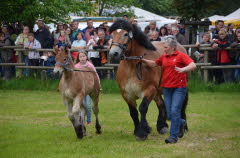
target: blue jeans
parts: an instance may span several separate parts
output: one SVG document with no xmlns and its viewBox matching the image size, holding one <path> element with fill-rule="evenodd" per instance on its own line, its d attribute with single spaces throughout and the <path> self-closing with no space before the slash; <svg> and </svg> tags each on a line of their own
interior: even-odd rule
<svg viewBox="0 0 240 158">
<path fill-rule="evenodd" d="M 89 95 L 88 95 L 84 98 L 83 103 L 86 109 L 87 123 L 91 123 L 91 109 L 92 111 L 91 104 L 91 99 Z"/>
<path fill-rule="evenodd" d="M 26 66 L 29 66 L 29 60 L 28 55 L 23 55 L 23 59 Z M 26 77 L 28 77 L 30 72 L 29 73 L 29 69 L 24 69 L 23 71 L 23 75 Z"/>
<path fill-rule="evenodd" d="M 163 89 L 164 101 L 166 107 L 167 115 L 168 118 L 171 122 L 170 133 L 170 137 L 176 140 L 178 139 L 178 135 L 180 130 L 180 125 L 184 123 L 186 121 L 182 119 L 181 120 L 181 115 L 182 105 L 186 95 L 187 90 L 188 89 L 184 87 L 182 88 L 165 88 Z"/>
</svg>

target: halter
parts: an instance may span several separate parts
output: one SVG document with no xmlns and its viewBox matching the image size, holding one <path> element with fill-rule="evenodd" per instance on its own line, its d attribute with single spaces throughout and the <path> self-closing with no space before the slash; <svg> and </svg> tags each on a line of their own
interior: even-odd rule
<svg viewBox="0 0 240 158">
<path fill-rule="evenodd" d="M 129 43 L 131 40 L 131 48 L 130 52 L 132 52 L 132 39 L 129 35 L 128 38 L 128 42 L 124 44 L 123 44 L 116 42 L 112 42 L 112 45 L 118 46 L 121 50 L 122 48 L 122 53 L 121 60 L 136 60 L 143 59 L 143 56 L 126 56 L 124 52 L 126 51 Z M 136 75 L 139 80 L 142 80 L 142 63 L 140 60 L 136 65 Z M 140 77 L 139 75 L 140 72 Z"/>
<path fill-rule="evenodd" d="M 61 66 L 68 71 L 74 71 L 87 72 L 95 72 L 96 74 L 96 71 L 90 71 L 84 70 L 72 69 L 65 66 L 71 65 L 70 64 L 70 60 L 68 57 L 68 60 L 64 63 L 56 62 L 55 65 L 60 65 Z"/>
</svg>

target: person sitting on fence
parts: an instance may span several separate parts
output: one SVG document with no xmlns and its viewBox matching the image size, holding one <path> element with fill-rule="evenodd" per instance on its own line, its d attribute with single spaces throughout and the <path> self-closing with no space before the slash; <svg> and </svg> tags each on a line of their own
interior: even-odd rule
<svg viewBox="0 0 240 158">
<path fill-rule="evenodd" d="M 233 43 L 230 45 L 230 47 L 235 48 L 240 48 L 240 33 L 238 33 L 237 36 L 237 40 Z M 238 81 L 239 83 L 240 79 L 240 69 L 235 69 L 234 76 L 235 81 Z M 239 65 L 240 65 L 240 50 L 234 50 L 234 51 L 236 55 L 235 60 L 236 58 L 236 64 Z"/>
<path fill-rule="evenodd" d="M 40 49 L 41 47 L 41 46 L 40 42 L 36 39 L 35 40 L 34 35 L 33 33 L 29 33 L 28 36 L 28 41 L 24 46 L 25 48 L 30 49 Z M 28 52 L 29 64 L 29 66 L 39 66 L 39 62 L 40 56 L 39 51 L 33 50 L 32 50 Z M 37 76 L 37 71 L 32 71 L 36 73 Z M 34 75 L 33 73 L 32 75 Z"/>
<path fill-rule="evenodd" d="M 13 52 L 11 49 L 0 49 L 0 61 L 1 59 L 0 63 L 10 63 L 12 62 Z M 11 73 L 13 72 L 12 71 L 11 66 L 2 66 L 2 70 L 1 73 L 2 73 L 1 75 L 2 79 L 10 79 L 15 75 Z M 5 37 L 5 33 L 1 32 L 3 33 L 0 33 L 0 47 L 7 46 L 11 46 L 11 42 L 10 42 L 9 38 L 7 38 Z"/>
<path fill-rule="evenodd" d="M 15 45 L 18 46 L 23 47 L 28 41 L 29 28 L 28 26 L 24 26 L 23 28 L 23 32 L 18 36 L 15 42 Z M 23 51 L 23 53 L 21 54 L 17 51 L 16 54 L 17 55 L 22 55 L 22 61 L 18 61 L 20 62 L 24 62 L 27 67 L 29 64 L 28 53 L 27 51 Z M 29 71 L 28 69 L 24 69 L 23 74 L 25 76 L 29 76 Z"/>
<path fill-rule="evenodd" d="M 77 36 L 77 40 L 74 40 L 72 44 L 71 49 L 84 49 L 86 46 L 86 42 L 87 41 L 83 40 L 83 36 L 82 32 L 79 32 L 75 35 Z M 74 59 L 77 59 L 78 52 L 72 52 L 72 57 L 73 55 Z"/>
<path fill-rule="evenodd" d="M 218 49 L 216 55 L 216 64 L 219 65 L 229 65 L 231 61 L 230 59 L 229 52 L 230 51 L 223 49 L 226 48 L 230 45 L 230 44 L 227 38 L 227 34 L 225 30 L 221 29 L 218 33 L 219 38 L 217 39 L 219 40 L 214 40 L 213 44 L 212 45 L 213 48 L 220 48 L 222 49 Z M 217 69 L 216 71 L 215 69 L 215 74 L 214 74 L 216 82 L 219 83 L 227 82 L 231 82 L 231 70 L 229 69 Z"/>
</svg>

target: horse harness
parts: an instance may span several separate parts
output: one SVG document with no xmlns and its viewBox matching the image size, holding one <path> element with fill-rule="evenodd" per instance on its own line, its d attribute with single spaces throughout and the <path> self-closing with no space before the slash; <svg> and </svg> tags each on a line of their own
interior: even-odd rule
<svg viewBox="0 0 240 158">
<path fill-rule="evenodd" d="M 124 52 L 126 51 L 129 43 L 130 41 L 132 45 L 132 37 L 129 36 L 128 42 L 124 44 L 123 44 L 116 42 L 112 42 L 112 45 L 118 46 L 121 50 L 122 48 L 122 53 L 121 60 L 138 60 L 143 59 L 143 56 L 126 56 Z M 136 68 L 136 75 L 139 80 L 142 80 L 142 63 L 140 60 L 136 65 L 135 70 Z M 130 51 L 131 52 L 132 50 L 132 46 Z"/>
<path fill-rule="evenodd" d="M 74 71 L 87 72 L 93 72 L 98 73 L 95 71 L 82 70 L 76 69 L 72 69 L 67 67 L 69 64 L 70 66 L 70 59 L 68 58 L 69 59 L 65 61 L 65 63 L 56 62 L 55 65 L 60 65 L 61 66 L 68 71 Z"/>
</svg>

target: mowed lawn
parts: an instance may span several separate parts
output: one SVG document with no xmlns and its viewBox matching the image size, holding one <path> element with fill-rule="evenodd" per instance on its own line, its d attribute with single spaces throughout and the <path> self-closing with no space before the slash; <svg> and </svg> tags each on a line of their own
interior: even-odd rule
<svg viewBox="0 0 240 158">
<path fill-rule="evenodd" d="M 194 93 L 190 93 L 189 102 L 187 113 L 189 127 L 189 131 L 177 144 L 169 145 L 165 144 L 164 140 L 168 137 L 169 133 L 164 135 L 158 134 L 156 130 L 157 110 L 155 104 L 151 104 L 147 115 L 148 121 L 153 130 L 146 141 L 136 141 L 133 132 L 133 124 L 129 114 L 128 108 L 120 94 L 101 94 L 100 103 L 100 122 L 102 126 L 102 135 L 95 134 L 94 121 L 92 125 L 87 125 L 87 136 L 81 140 L 77 139 L 73 127 L 68 119 L 67 114 L 59 92 L 9 90 L 9 91 L 0 90 L 0 158 L 99 158 L 146 158 L 185 157 L 189 158 L 194 157 L 214 157 L 218 158 L 235 157 L 239 157 L 240 153 L 240 93 L 212 93 L 208 92 Z"/>
</svg>

